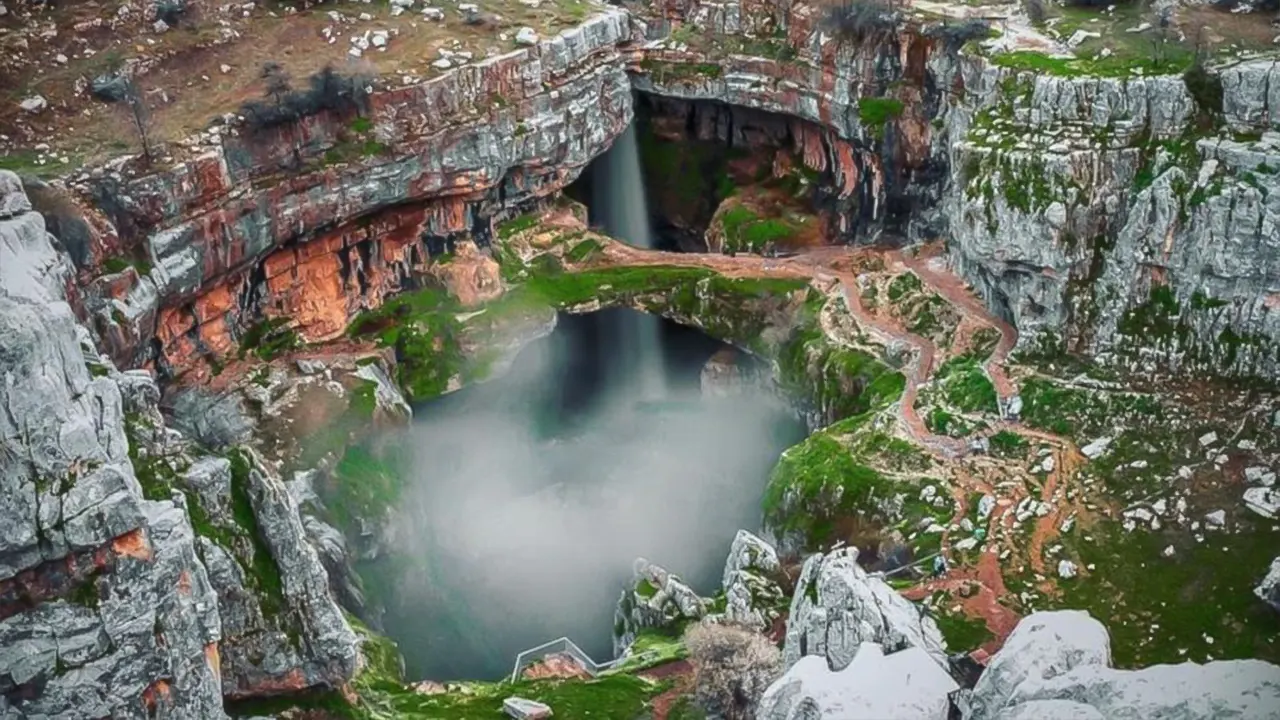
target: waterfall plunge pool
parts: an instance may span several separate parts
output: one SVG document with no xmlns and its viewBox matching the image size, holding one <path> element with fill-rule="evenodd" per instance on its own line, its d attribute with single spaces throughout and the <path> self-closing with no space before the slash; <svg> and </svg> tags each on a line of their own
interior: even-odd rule
<svg viewBox="0 0 1280 720">
<path fill-rule="evenodd" d="M 523 349 L 506 376 L 420 405 L 408 434 L 403 496 L 391 523 L 388 553 L 360 567 L 371 599 L 384 605 L 383 629 L 401 646 L 410 679 L 495 679 L 507 674 L 518 651 L 566 635 L 599 661 L 609 658 L 614 606 L 636 557 L 644 557 L 679 574 L 703 595 L 716 592 L 728 547 L 737 528 L 759 528 L 761 494 L 780 452 L 804 437 L 804 427 L 774 399 L 749 393 L 729 398 L 703 397 L 698 387 L 701 367 L 723 345 L 690 328 L 655 319 L 664 382 L 657 396 L 649 383 L 635 383 L 636 365 L 630 343 L 636 311 L 608 310 L 589 315 L 562 316 L 555 332 Z"/>
</svg>

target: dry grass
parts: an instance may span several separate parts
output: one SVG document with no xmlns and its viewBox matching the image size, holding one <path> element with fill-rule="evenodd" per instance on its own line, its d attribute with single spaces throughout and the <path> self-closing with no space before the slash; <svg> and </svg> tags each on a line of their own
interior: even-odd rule
<svg viewBox="0 0 1280 720">
<path fill-rule="evenodd" d="M 148 70 L 137 79 L 151 110 L 154 139 L 173 143 L 206 127 L 217 115 L 234 111 L 246 100 L 262 96 L 260 69 L 269 60 L 280 64 L 298 85 L 327 64 L 341 66 L 354 60 L 349 54 L 351 36 L 383 29 L 392 34 L 385 49 L 367 48 L 360 61 L 375 68 L 381 83 L 394 87 L 445 72 L 432 66 L 442 48 L 470 52 L 476 60 L 515 49 L 514 36 L 519 27 L 530 26 L 546 37 L 576 24 L 601 7 L 597 0 L 543 0 L 536 9 L 514 0 L 480 0 L 476 3 L 490 21 L 474 26 L 463 23 L 454 3 L 436 3 L 447 14 L 444 21 L 423 20 L 420 0 L 415 8 L 394 18 L 386 2 L 327 3 L 292 15 L 258 6 L 248 18 L 220 13 L 216 5 L 203 6 L 196 0 L 179 26 L 157 35 L 143 22 L 131 29 L 111 30 L 104 27 L 76 33 L 75 24 L 113 17 L 115 5 L 74 4 L 22 22 L 12 12 L 0 28 L 0 49 L 25 41 L 29 48 L 20 54 L 12 53 L 0 69 L 0 133 L 10 138 L 0 148 L 17 156 L 38 143 L 47 143 L 57 152 L 86 162 L 138 149 L 138 144 L 123 107 L 97 102 L 76 86 L 125 61 L 141 60 Z M 50 103 L 50 110 L 33 117 L 16 108 L 20 99 L 39 93 Z M 57 27 L 57 36 L 41 37 L 38 28 Z M 350 21 L 334 23 L 327 13 L 337 11 Z M 225 43 L 217 41 L 230 30 L 237 34 Z M 68 60 L 62 66 L 52 59 L 61 52 Z M 334 30 L 332 42 L 323 35 L 326 28 Z"/>
</svg>

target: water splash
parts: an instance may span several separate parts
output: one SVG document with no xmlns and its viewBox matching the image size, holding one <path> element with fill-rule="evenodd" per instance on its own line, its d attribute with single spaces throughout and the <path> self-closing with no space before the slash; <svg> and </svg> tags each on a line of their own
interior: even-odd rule
<svg viewBox="0 0 1280 720">
<path fill-rule="evenodd" d="M 598 162 L 592 176 L 593 205 L 607 234 L 638 247 L 652 250 L 655 246 L 650 224 L 634 124 L 627 128 Z M 646 313 L 628 314 L 613 339 L 622 353 L 608 353 L 615 361 L 617 396 L 638 398 L 642 400 L 661 398 L 667 391 L 666 374 L 661 347 L 661 326 L 658 318 Z"/>
</svg>

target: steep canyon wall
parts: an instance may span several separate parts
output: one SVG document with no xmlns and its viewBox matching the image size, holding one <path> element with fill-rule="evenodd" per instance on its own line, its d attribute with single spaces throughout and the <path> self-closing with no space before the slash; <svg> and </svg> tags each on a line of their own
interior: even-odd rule
<svg viewBox="0 0 1280 720">
<path fill-rule="evenodd" d="M 1271 61 L 1248 63 L 1221 70 L 1222 109 L 1200 107 L 1181 76 L 1104 78 L 1016 72 L 963 50 L 951 25 L 910 22 L 891 33 L 844 39 L 824 28 L 820 9 L 802 3 L 687 3 L 609 10 L 540 45 L 452 71 L 421 85 L 373 94 L 366 130 L 353 134 L 353 116 L 322 115 L 264 134 L 224 136 L 167 171 L 135 178 L 123 167 L 93 173 L 72 185 L 101 209 L 90 216 L 95 258 L 132 245 L 155 268 L 141 278 L 135 269 L 84 281 L 87 308 L 109 354 L 120 363 L 190 366 L 193 357 L 229 354 L 249 327 L 266 317 L 286 317 L 304 340 L 338 336 L 354 314 L 419 283 L 428 260 L 462 237 L 485 241 L 497 221 L 563 188 L 631 122 L 631 90 L 689 103 L 763 112 L 782 118 L 796 158 L 823 178 L 833 243 L 946 238 L 952 262 L 996 311 L 1018 324 L 1023 349 L 1071 350 L 1150 369 L 1169 366 L 1223 374 L 1274 376 L 1278 368 L 1273 185 L 1280 162 L 1272 142 Z M 1230 132 L 1206 128 L 1206 116 L 1220 116 Z M 377 150 L 351 158 L 350 145 Z"/>
</svg>

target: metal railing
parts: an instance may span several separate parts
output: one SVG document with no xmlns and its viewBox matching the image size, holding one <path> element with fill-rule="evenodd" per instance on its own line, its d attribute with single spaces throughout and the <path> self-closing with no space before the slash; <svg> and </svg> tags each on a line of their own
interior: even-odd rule
<svg viewBox="0 0 1280 720">
<path fill-rule="evenodd" d="M 574 659 L 591 677 L 595 677 L 628 661 L 638 659 L 647 655 L 656 653 L 647 652 L 634 656 L 626 656 L 603 663 L 597 663 L 580 648 L 567 637 L 562 637 L 523 651 L 517 655 L 511 676 L 511 683 L 518 681 L 523 670 L 550 655 L 565 654 Z"/>
</svg>

